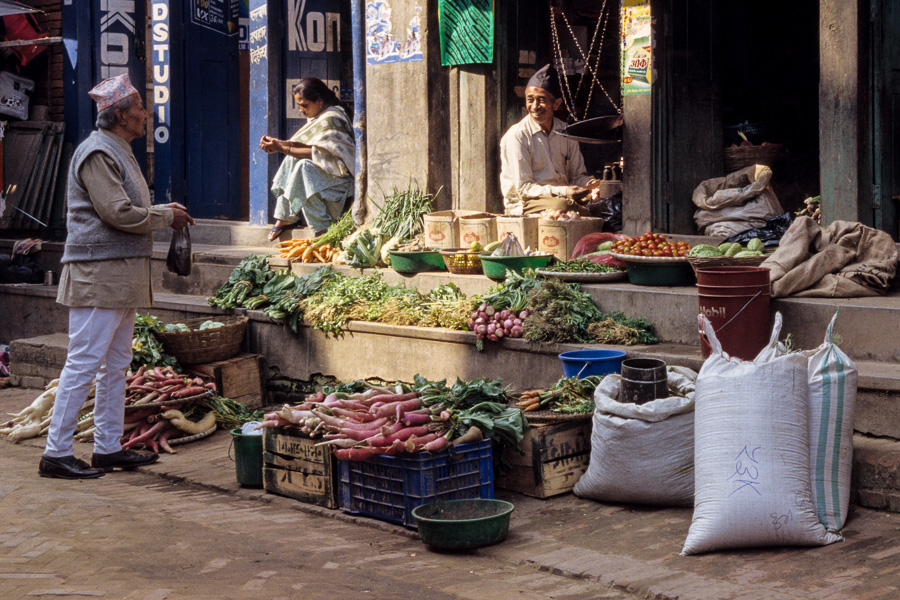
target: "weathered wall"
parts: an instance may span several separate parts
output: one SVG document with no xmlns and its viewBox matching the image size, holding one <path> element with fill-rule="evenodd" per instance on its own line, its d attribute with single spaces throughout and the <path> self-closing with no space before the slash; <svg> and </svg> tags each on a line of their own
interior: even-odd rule
<svg viewBox="0 0 900 600">
<path fill-rule="evenodd" d="M 421 189 L 433 193 L 443 186 L 442 199 L 449 196 L 449 156 L 447 108 L 447 77 L 440 65 L 440 47 L 437 18 L 437 3 L 423 0 L 395 0 L 390 3 L 392 10 L 392 35 L 402 46 L 407 39 L 409 23 L 414 17 L 419 16 L 423 61 L 367 64 L 366 78 L 369 196 L 380 204 L 383 193 L 390 193 L 394 187 L 405 191 L 412 177 Z M 377 209 L 371 208 L 370 215 L 376 214 Z"/>
</svg>

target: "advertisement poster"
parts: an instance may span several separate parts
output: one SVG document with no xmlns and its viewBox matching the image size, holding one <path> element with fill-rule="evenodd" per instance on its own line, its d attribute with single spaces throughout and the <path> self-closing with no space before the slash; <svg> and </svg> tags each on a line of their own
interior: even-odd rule
<svg viewBox="0 0 900 600">
<path fill-rule="evenodd" d="M 649 94 L 651 90 L 652 76 L 652 46 L 650 0 L 624 0 L 622 14 L 622 63 L 621 67 L 622 77 L 622 89 L 623 95 L 632 95 Z"/>
<path fill-rule="evenodd" d="M 241 0 L 192 0 L 191 11 L 191 20 L 193 24 L 198 25 L 225 35 L 232 35 L 238 33 L 240 6 Z"/>
<path fill-rule="evenodd" d="M 402 62 L 415 62 L 423 60 L 419 14 L 422 9 L 419 5 L 415 7 L 416 14 L 410 20 L 407 26 L 403 43 L 394 37 L 392 11 L 390 4 L 385 0 L 369 0 L 366 4 L 366 52 L 368 65 Z"/>
</svg>

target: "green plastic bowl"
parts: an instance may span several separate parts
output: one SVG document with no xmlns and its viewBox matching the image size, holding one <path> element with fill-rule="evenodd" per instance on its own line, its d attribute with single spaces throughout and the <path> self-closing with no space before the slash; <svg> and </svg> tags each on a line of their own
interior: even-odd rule
<svg viewBox="0 0 900 600">
<path fill-rule="evenodd" d="M 416 273 L 430 271 L 439 271 L 446 270 L 446 266 L 444 260 L 439 251 L 389 251 L 391 266 L 395 271 L 402 273 Z"/>
<path fill-rule="evenodd" d="M 696 281 L 693 269 L 689 262 L 642 262 L 625 260 L 628 274 L 629 281 L 635 285 L 658 286 L 682 286 L 693 285 Z"/>
<path fill-rule="evenodd" d="M 491 256 L 488 254 L 483 254 L 481 258 L 483 272 L 488 278 L 501 280 L 505 279 L 507 269 L 521 274 L 524 269 L 529 268 L 533 269 L 545 267 L 552 261 L 553 255 L 518 256 L 514 257 L 508 256 Z"/>
<path fill-rule="evenodd" d="M 492 499 L 463 499 L 459 500 L 436 501 L 413 508 L 412 514 L 417 523 L 420 536 L 424 543 L 436 549 L 457 550 L 477 548 L 494 544 L 504 541 L 508 534 L 511 514 L 515 508 L 513 504 L 502 500 Z"/>
</svg>

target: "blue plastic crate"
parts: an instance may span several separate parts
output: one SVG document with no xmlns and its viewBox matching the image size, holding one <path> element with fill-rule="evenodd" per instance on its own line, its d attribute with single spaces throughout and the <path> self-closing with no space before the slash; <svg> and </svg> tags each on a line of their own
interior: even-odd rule
<svg viewBox="0 0 900 600">
<path fill-rule="evenodd" d="M 416 507 L 433 501 L 478 498 L 490 499 L 494 497 L 491 440 L 484 440 L 473 444 L 462 444 L 436 454 L 422 452 L 410 455 L 378 456 L 365 461 L 338 461 L 338 493 L 339 507 L 345 512 L 364 515 L 412 527 L 417 526 L 411 511 Z"/>
</svg>

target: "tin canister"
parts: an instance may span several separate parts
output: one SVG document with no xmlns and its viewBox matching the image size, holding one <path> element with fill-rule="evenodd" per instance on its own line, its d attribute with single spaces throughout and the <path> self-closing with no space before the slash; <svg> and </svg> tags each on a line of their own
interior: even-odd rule
<svg viewBox="0 0 900 600">
<path fill-rule="evenodd" d="M 54 272 L 50 270 L 46 270 L 44 273 L 44 277 L 43 284 L 47 286 L 51 286 L 54 285 Z"/>
</svg>

